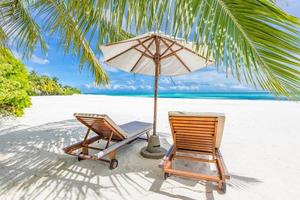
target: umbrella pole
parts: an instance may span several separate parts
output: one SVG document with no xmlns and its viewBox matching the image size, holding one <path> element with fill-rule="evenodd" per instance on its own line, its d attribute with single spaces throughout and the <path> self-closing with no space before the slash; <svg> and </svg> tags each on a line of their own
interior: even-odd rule
<svg viewBox="0 0 300 200">
<path fill-rule="evenodd" d="M 153 134 L 149 137 L 148 144 L 146 147 L 142 148 L 141 153 L 142 156 L 146 158 L 158 159 L 162 158 L 165 154 L 166 153 L 166 149 L 162 148 L 160 145 L 160 141 L 156 131 L 157 131 L 157 106 L 158 86 L 159 68 L 160 62 L 160 58 L 159 39 L 157 36 L 155 36 L 156 52 L 154 56 L 155 70 L 155 74 L 154 93 L 154 106 L 153 125 Z"/>
<path fill-rule="evenodd" d="M 159 64 L 157 63 L 155 63 L 155 77 L 154 92 L 154 109 L 153 124 L 153 135 L 156 135 L 156 131 L 157 115 L 157 105 L 158 89 L 158 68 Z"/>
</svg>

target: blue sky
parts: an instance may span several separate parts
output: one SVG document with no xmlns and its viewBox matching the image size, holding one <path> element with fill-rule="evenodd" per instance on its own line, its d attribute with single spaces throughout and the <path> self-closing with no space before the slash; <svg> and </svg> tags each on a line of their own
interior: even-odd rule
<svg viewBox="0 0 300 200">
<path fill-rule="evenodd" d="M 134 75 L 106 66 L 105 67 L 110 79 L 110 84 L 106 87 L 102 87 L 98 88 L 94 86 L 92 74 L 86 70 L 79 71 L 78 64 L 78 60 L 72 56 L 64 54 L 63 49 L 58 48 L 58 43 L 53 39 L 45 39 L 49 48 L 48 54 L 44 56 L 38 51 L 34 53 L 30 60 L 23 59 L 23 63 L 27 66 L 28 70 L 34 70 L 40 74 L 58 77 L 59 81 L 63 84 L 78 87 L 85 93 L 118 92 L 122 91 L 139 92 L 152 92 L 153 88 L 153 77 L 138 75 Z M 254 91 L 251 87 L 237 82 L 233 77 L 226 77 L 226 73 L 222 70 L 218 70 L 213 66 L 211 66 L 192 73 L 180 76 L 174 77 L 171 79 L 167 77 L 161 77 L 159 81 L 159 91 L 164 92 L 175 91 L 180 92 L 195 91 L 193 92 L 202 91 Z M 289 13 L 294 15 L 300 17 L 300 0 L 282 0 L 277 1 L 280 7 Z M 21 58 L 20 54 L 14 50 L 14 54 L 18 57 Z"/>
</svg>

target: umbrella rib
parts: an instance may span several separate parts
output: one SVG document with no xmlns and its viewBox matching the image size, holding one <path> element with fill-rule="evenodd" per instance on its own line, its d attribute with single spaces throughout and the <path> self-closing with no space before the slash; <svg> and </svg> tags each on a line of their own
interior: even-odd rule
<svg viewBox="0 0 300 200">
<path fill-rule="evenodd" d="M 191 71 L 188 67 L 180 58 L 177 54 L 174 54 L 175 56 L 182 64 L 190 73 Z"/>
<path fill-rule="evenodd" d="M 149 55 L 155 56 L 150 52 L 149 48 L 151 45 L 147 47 L 138 39 L 137 41 L 144 47 L 145 51 L 147 51 L 151 54 Z M 151 42 L 151 44 L 152 44 L 152 43 Z"/>
<path fill-rule="evenodd" d="M 185 47 L 182 45 L 178 43 L 176 43 L 177 45 L 194 54 L 198 56 L 207 60 L 207 58 L 197 53 L 190 49 Z M 169 41 L 170 42 L 171 42 L 173 41 L 165 37 L 162 38 L 165 39 Z M 213 62 L 213 60 L 209 59 L 208 60 L 209 62 Z"/>
<path fill-rule="evenodd" d="M 160 58 L 163 59 L 164 59 L 174 55 L 175 54 L 179 51 L 185 49 L 182 47 L 176 50 L 175 51 L 171 49 L 172 52 Z"/>
<path fill-rule="evenodd" d="M 149 55 L 146 53 L 143 55 L 151 59 L 153 59 L 153 56 Z M 143 54 L 144 52 L 139 49 L 135 48 L 133 48 Z"/>
<path fill-rule="evenodd" d="M 174 50 L 170 49 L 174 55 L 181 63 L 190 73 L 191 71 L 187 65 L 183 62 L 177 54 L 178 53 L 174 52 Z M 167 45 L 163 38 L 161 38 L 161 41 L 166 45 Z"/>
<path fill-rule="evenodd" d="M 117 57 L 131 50 L 136 48 L 138 46 L 142 44 L 140 43 L 138 44 L 137 44 L 133 46 L 132 46 L 129 48 L 114 56 L 106 60 L 106 62 L 108 62 Z M 150 37 L 142 42 L 143 43 L 147 41 L 148 41 L 154 37 L 152 36 L 150 36 Z M 134 41 L 133 39 L 132 41 Z"/>
<path fill-rule="evenodd" d="M 139 58 L 137 62 L 135 64 L 130 71 L 130 72 L 134 72 L 133 71 L 136 67 L 138 63 L 139 63 L 142 58 L 146 53 L 148 49 L 152 44 L 154 42 L 154 38 L 149 44 L 147 48 L 145 48 L 144 52 L 142 54 Z"/>
<path fill-rule="evenodd" d="M 167 48 L 161 55 L 162 58 L 163 56 L 175 43 L 175 41 L 173 41 L 173 43 L 169 46 L 167 46 Z"/>
</svg>

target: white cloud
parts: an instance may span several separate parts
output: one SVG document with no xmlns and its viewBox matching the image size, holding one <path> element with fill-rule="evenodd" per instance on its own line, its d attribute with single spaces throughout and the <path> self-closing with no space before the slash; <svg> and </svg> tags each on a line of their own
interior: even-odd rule
<svg viewBox="0 0 300 200">
<path fill-rule="evenodd" d="M 114 72 L 112 73 L 117 72 L 120 70 L 116 69 L 118 68 L 110 67 L 102 63 L 103 69 L 107 72 Z"/>
<path fill-rule="evenodd" d="M 29 71 L 33 71 L 34 69 L 34 68 L 30 66 L 26 66 L 27 70 Z"/>
<path fill-rule="evenodd" d="M 131 85 L 114 84 L 113 85 L 109 85 L 107 88 L 107 89 L 112 90 L 137 90 L 137 86 Z"/>
<path fill-rule="evenodd" d="M 84 87 L 88 89 L 96 88 L 94 84 L 92 83 L 90 84 L 84 84 Z"/>
<path fill-rule="evenodd" d="M 233 89 L 249 89 L 249 88 L 243 85 L 239 84 L 240 85 L 234 85 L 230 87 Z"/>
<path fill-rule="evenodd" d="M 30 60 L 30 61 L 34 63 L 43 65 L 49 63 L 49 60 L 48 59 L 39 57 L 33 54 Z"/>
<path fill-rule="evenodd" d="M 168 77 L 162 77 L 164 78 L 160 78 L 159 81 L 160 84 L 171 84 L 172 82 L 170 77 L 166 78 Z"/>
<path fill-rule="evenodd" d="M 30 60 L 30 61 L 34 63 L 43 65 L 49 63 L 49 60 L 48 59 L 39 57 L 34 54 L 33 54 Z M 22 60 L 22 54 L 15 50 L 12 50 L 13 55 L 17 58 L 21 60 Z"/>
</svg>

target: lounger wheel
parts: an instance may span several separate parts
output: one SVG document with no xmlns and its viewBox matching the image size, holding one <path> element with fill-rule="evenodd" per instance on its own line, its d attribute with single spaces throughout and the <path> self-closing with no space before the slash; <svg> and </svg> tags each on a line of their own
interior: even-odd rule
<svg viewBox="0 0 300 200">
<path fill-rule="evenodd" d="M 226 193 L 226 182 L 223 182 L 219 183 L 219 188 L 221 192 Z"/>
<path fill-rule="evenodd" d="M 116 159 L 112 159 L 110 162 L 110 168 L 111 170 L 117 168 L 118 166 L 118 160 Z"/>
<path fill-rule="evenodd" d="M 164 180 L 166 180 L 169 176 L 170 178 L 170 173 L 164 173 Z"/>
<path fill-rule="evenodd" d="M 78 157 L 77 156 L 78 161 L 84 160 L 79 156 L 83 153 L 81 151 Z"/>
</svg>

